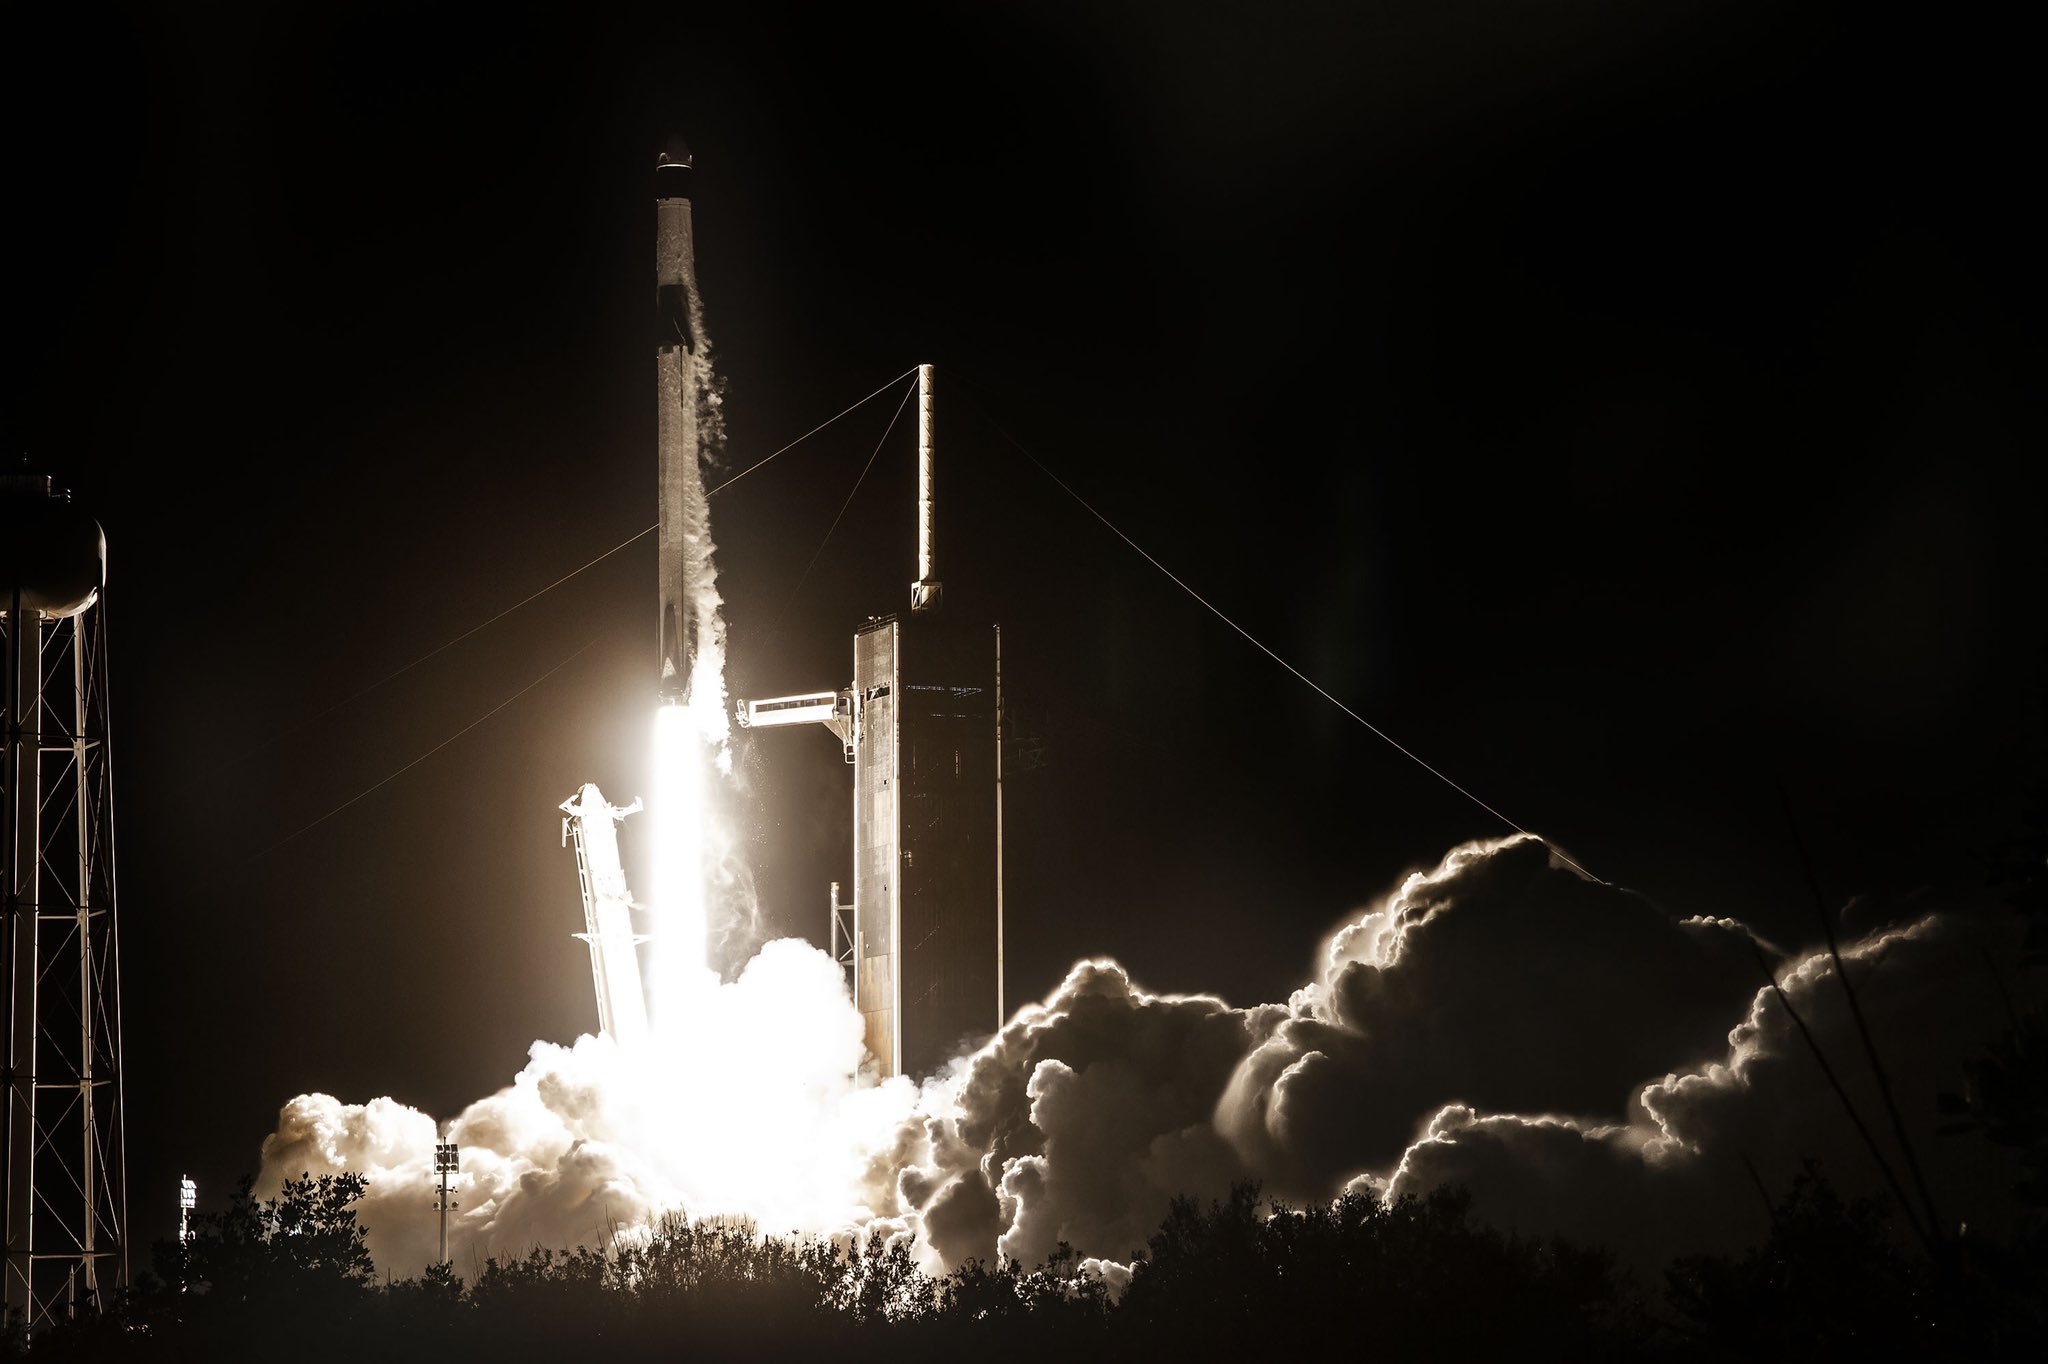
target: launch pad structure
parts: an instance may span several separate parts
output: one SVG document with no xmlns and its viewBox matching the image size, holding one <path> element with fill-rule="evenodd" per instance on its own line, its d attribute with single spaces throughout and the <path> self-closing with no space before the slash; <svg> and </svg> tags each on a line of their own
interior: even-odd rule
<svg viewBox="0 0 2048 1364">
<path fill-rule="evenodd" d="M 630 913 L 633 906 L 618 848 L 616 823 L 643 808 L 638 800 L 623 808 L 610 805 L 594 783 L 586 783 L 576 795 L 561 803 L 564 843 L 573 837 L 586 918 L 586 932 L 574 935 L 589 945 L 601 1030 L 622 1044 L 635 1045 L 647 1036 L 649 1025 L 636 948 L 646 937 L 633 931 Z"/>
<path fill-rule="evenodd" d="M 0 636 L 4 636 L 4 715 L 0 715 L 0 950 L 9 989 L 4 1018 L 4 1111 L 0 1111 L 5 1241 L 0 1300 L 32 1333 L 89 1305 L 105 1307 L 128 1279 L 125 1143 L 105 628 L 100 596 L 105 580 L 105 539 L 96 521 L 38 475 L 0 475 Z"/>
<path fill-rule="evenodd" d="M 832 884 L 829 921 L 833 955 L 849 972 L 854 1002 L 863 1019 L 865 1043 L 882 1076 L 928 1074 L 970 1040 L 1000 1027 L 1003 1018 L 999 631 L 947 619 L 940 610 L 943 592 L 934 570 L 934 367 L 918 367 L 918 569 L 908 614 L 873 617 L 854 632 L 852 684 L 847 688 L 736 703 L 736 720 L 749 729 L 820 723 L 838 739 L 853 770 L 853 902 L 846 906 Z"/>
</svg>

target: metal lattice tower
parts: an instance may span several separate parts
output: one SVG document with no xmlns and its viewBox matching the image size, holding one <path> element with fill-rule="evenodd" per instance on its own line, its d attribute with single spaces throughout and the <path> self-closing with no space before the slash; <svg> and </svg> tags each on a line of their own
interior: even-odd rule
<svg viewBox="0 0 2048 1364">
<path fill-rule="evenodd" d="M 4 655 L 4 711 L 0 711 L 0 952 L 9 990 L 0 1045 L 5 1095 L 0 1120 L 5 1231 L 4 1304 L 33 1331 L 90 1303 L 104 1305 L 127 1280 L 125 1154 L 105 631 L 98 593 L 104 581 L 104 540 L 95 521 L 52 492 L 44 476 L 0 476 L 0 655 Z"/>
</svg>

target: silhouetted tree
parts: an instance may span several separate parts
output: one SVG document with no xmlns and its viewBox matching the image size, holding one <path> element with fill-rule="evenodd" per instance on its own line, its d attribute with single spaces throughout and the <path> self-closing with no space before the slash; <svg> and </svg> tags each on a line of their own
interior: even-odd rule
<svg viewBox="0 0 2048 1364">
<path fill-rule="evenodd" d="M 1297 1209 L 1268 1203 L 1249 1185 L 1212 1205 L 1176 1199 L 1119 1297 L 1064 1244 L 1034 1270 L 1008 1260 L 973 1263 L 937 1280 L 921 1272 L 901 1239 L 807 1240 L 763 1237 L 747 1222 L 670 1218 L 599 1249 L 547 1250 L 485 1261 L 468 1284 L 441 1265 L 412 1280 L 375 1284 L 353 1206 L 364 1186 L 356 1175 L 294 1181 L 263 1204 L 244 1189 L 225 1213 L 199 1219 L 192 1243 L 160 1247 L 161 1278 L 149 1277 L 108 1309 L 37 1335 L 35 1360 L 347 1359 L 351 1364 L 480 1358 L 500 1363 L 600 1356 L 614 1364 L 669 1360 L 969 1358 L 977 1364 L 1138 1358 L 1167 1351 L 1199 1358 L 1327 1351 L 1348 1342 L 1376 1358 L 1746 1358 L 1914 1347 L 1932 1355 L 2031 1358 L 2043 1337 L 2038 1255 L 1964 1238 L 1956 1264 L 1937 1273 L 1897 1236 L 1883 1203 L 1841 1200 L 1810 1170 L 1778 1210 L 1768 1242 L 1738 1257 L 1687 1257 L 1669 1271 L 1670 1328 L 1654 1323 L 1606 1252 L 1505 1234 L 1472 1220 L 1468 1196 L 1455 1189 L 1390 1202 L 1363 1194 Z"/>
<path fill-rule="evenodd" d="M 1302 1209 L 1262 1207 L 1256 1187 L 1242 1186 L 1205 1211 L 1191 1200 L 1175 1200 L 1115 1311 L 1113 1327 L 1120 1338 L 1169 1340 L 1191 1348 L 1310 1348 L 1336 1331 L 1356 1334 L 1361 1347 L 1391 1357 L 1470 1356 L 1478 1351 L 1513 1348 L 1518 1354 L 1624 1356 L 1646 1348 L 1650 1330 L 1636 1296 L 1606 1253 L 1511 1236 L 1471 1221 L 1469 1196 L 1455 1189 L 1388 1202 L 1362 1193 Z"/>
<path fill-rule="evenodd" d="M 173 1249 L 170 1280 L 198 1294 L 211 1310 L 238 1314 L 257 1309 L 330 1314 L 351 1308 L 374 1282 L 375 1270 L 354 1207 L 368 1187 L 366 1178 L 352 1172 L 286 1180 L 278 1196 L 259 1203 L 253 1196 L 253 1181 L 245 1177 L 226 1211 L 194 1217 L 192 1239 Z"/>
<path fill-rule="evenodd" d="M 1685 1256 L 1667 1270 L 1667 1298 L 1680 1317 L 1684 1333 L 1714 1354 L 1732 1357 L 1780 1357 L 1795 1350 L 1846 1353 L 1853 1350 L 1929 1344 L 1935 1321 L 1932 1275 L 1925 1261 L 1905 1254 L 1886 1202 L 1866 1197 L 1844 1202 L 1810 1162 L 1774 1213 L 1770 1234 L 1763 1244 L 1739 1256 Z"/>
<path fill-rule="evenodd" d="M 2048 1007 L 2037 1005 L 2022 1012 L 2014 1000 L 2012 984 L 2004 980 L 1988 955 L 1985 966 L 2009 1013 L 2008 1026 L 1983 1054 L 1965 1065 L 1965 1088 L 1938 1096 L 1946 1133 L 1976 1135 L 2017 1152 L 2023 1176 L 2012 1192 L 2017 1203 L 2034 1210 L 2048 1209 Z M 2022 974 L 2048 966 L 2048 782 L 2032 790 L 2021 825 L 1997 844 L 1990 856 L 1988 878 L 2023 922 Z"/>
</svg>

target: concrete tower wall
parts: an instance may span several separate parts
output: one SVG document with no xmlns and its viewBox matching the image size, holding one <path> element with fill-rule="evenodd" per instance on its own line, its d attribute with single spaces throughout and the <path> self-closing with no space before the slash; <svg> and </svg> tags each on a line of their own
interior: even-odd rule
<svg viewBox="0 0 2048 1364">
<path fill-rule="evenodd" d="M 952 629 L 930 615 L 874 622 L 855 637 L 855 690 L 860 728 L 855 767 L 856 1002 L 866 1020 L 868 1047 L 886 1073 L 929 1074 L 964 1042 L 987 1034 L 996 1024 L 995 722 L 992 631 Z"/>
<path fill-rule="evenodd" d="M 854 820 L 855 886 L 855 1003 L 864 1018 L 866 1047 L 887 1075 L 902 1069 L 896 1024 L 899 997 L 896 951 L 899 913 L 897 865 L 900 859 L 901 841 L 898 773 L 898 622 L 892 619 L 871 625 L 856 634 L 854 691 L 857 725 Z"/>
</svg>

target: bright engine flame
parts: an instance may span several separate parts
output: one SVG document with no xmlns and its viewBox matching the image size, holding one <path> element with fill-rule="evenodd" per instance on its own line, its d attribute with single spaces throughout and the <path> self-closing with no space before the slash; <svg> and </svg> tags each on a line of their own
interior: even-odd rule
<svg viewBox="0 0 2048 1364">
<path fill-rule="evenodd" d="M 687 998 L 709 986 L 706 854 L 708 824 L 712 817 L 709 773 L 716 761 L 690 705 L 665 703 L 655 712 L 653 796 L 648 814 L 653 856 L 652 949 L 649 971 L 650 1012 L 656 1029 L 666 1029 L 680 1020 Z"/>
</svg>

